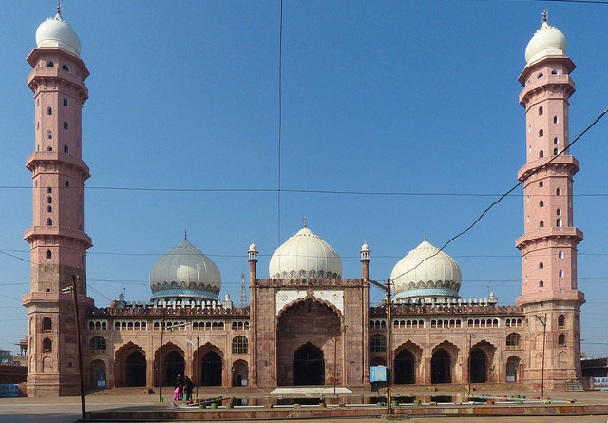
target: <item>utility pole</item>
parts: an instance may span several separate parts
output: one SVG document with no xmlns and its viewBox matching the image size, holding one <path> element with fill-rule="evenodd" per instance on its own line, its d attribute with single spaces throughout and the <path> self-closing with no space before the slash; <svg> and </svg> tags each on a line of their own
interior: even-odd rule
<svg viewBox="0 0 608 423">
<path fill-rule="evenodd" d="M 85 420 L 85 390 L 84 385 L 83 362 L 81 335 L 80 319 L 78 307 L 77 290 L 77 281 L 79 277 L 75 275 L 72 275 L 72 286 L 68 286 L 61 290 L 64 293 L 72 293 L 74 302 L 76 328 L 77 344 L 79 364 L 80 387 L 81 399 L 81 407 L 82 419 Z"/>
</svg>

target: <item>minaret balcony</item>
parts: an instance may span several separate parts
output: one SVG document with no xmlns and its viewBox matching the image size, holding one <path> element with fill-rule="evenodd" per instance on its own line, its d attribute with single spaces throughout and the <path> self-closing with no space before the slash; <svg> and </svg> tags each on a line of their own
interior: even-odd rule
<svg viewBox="0 0 608 423">
<path fill-rule="evenodd" d="M 576 85 L 569 75 L 563 74 L 548 74 L 539 79 L 532 78 L 535 80 L 525 85 L 520 95 L 520 105 L 525 106 L 530 101 L 530 97 L 534 97 L 537 93 L 538 90 L 545 90 L 551 87 L 551 91 L 556 91 L 555 87 L 565 87 L 563 92 L 567 99 L 569 97 L 576 91 Z M 550 97 L 555 98 L 555 94 L 550 94 Z"/>
<path fill-rule="evenodd" d="M 551 227 L 530 231 L 528 231 L 516 240 L 516 247 L 521 250 L 527 243 L 550 238 L 574 238 L 578 244 L 583 238 L 583 234 L 577 227 Z"/>
<path fill-rule="evenodd" d="M 84 174 L 84 181 L 90 177 L 89 169 L 82 159 L 57 151 L 36 151 L 28 156 L 26 165 L 28 169 L 33 172 L 39 164 L 51 162 L 60 162 L 68 166 L 81 170 Z"/>
<path fill-rule="evenodd" d="M 88 92 L 81 77 L 56 66 L 54 67 L 37 67 L 32 70 L 28 76 L 28 87 L 34 91 L 34 88 L 44 84 L 45 79 L 52 80 L 59 79 L 80 88 L 83 92 L 85 100 L 88 96 Z"/>
<path fill-rule="evenodd" d="M 76 239 L 81 241 L 85 244 L 85 248 L 88 248 L 92 246 L 91 238 L 87 235 L 83 231 L 61 226 L 32 226 L 25 231 L 24 238 L 27 241 L 31 243 L 34 239 L 42 237 L 59 237 L 63 238 Z"/>
<path fill-rule="evenodd" d="M 563 154 L 557 157 L 548 157 L 528 162 L 521 167 L 518 173 L 518 179 L 523 182 L 533 174 L 536 170 L 546 166 L 547 167 L 566 166 L 571 168 L 571 176 L 577 173 L 579 169 L 579 161 L 573 156 Z"/>
</svg>

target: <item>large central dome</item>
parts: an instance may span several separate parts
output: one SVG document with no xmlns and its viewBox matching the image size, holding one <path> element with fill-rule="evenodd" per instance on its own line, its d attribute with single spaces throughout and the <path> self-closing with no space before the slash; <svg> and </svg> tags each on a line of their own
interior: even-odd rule
<svg viewBox="0 0 608 423">
<path fill-rule="evenodd" d="M 277 279 L 337 279 L 341 278 L 342 272 L 342 266 L 340 257 L 330 244 L 313 233 L 310 229 L 305 226 L 278 248 L 277 248 L 272 257 L 270 262 L 269 269 L 270 278 Z"/>
<path fill-rule="evenodd" d="M 439 249 L 431 244 L 425 239 L 420 245 L 410 252 L 394 266 L 390 278 L 394 283 L 395 298 L 446 297 L 457 297 L 462 281 L 461 271 L 455 260 Z"/>
<path fill-rule="evenodd" d="M 217 265 L 209 258 L 188 241 L 184 239 L 182 243 L 170 250 L 155 263 L 150 272 L 150 285 L 153 295 L 152 300 L 164 298 L 210 299 L 217 299 L 221 286 L 221 279 Z"/>
</svg>

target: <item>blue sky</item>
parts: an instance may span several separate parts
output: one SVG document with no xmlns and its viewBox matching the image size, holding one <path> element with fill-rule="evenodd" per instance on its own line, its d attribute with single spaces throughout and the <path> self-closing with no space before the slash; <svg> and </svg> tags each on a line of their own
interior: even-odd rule
<svg viewBox="0 0 608 423">
<path fill-rule="evenodd" d="M 63 1 L 63 16 L 82 39 L 82 57 L 91 73 L 87 81 L 90 97 L 83 110 L 83 151 L 91 172 L 86 191 L 86 231 L 95 243 L 88 253 L 88 294 L 104 307 L 124 289 L 128 300 L 149 300 L 148 274 L 156 259 L 187 237 L 218 264 L 222 277 L 222 294 L 229 293 L 238 304 L 241 273 L 248 273 L 247 248 L 253 238 L 260 250 L 258 273 L 267 278 L 270 257 L 279 244 L 300 229 L 305 215 L 311 230 L 329 242 L 343 258 L 344 277 L 360 277 L 359 249 L 366 239 L 372 249 L 371 278 L 385 281 L 396 262 L 426 238 L 438 247 L 470 224 L 496 198 L 514 185 L 525 155 L 524 110 L 518 103 L 525 45 L 540 26 L 540 11 L 549 6 L 549 23 L 558 26 L 568 38 L 568 53 L 579 67 L 571 74 L 578 87 L 570 108 L 571 139 L 608 107 L 608 58 L 605 52 L 608 5 L 529 1 L 369 1 L 283 0 L 282 110 L 280 196 L 278 201 L 278 126 L 279 1 L 77 1 Z M 31 225 L 30 175 L 23 163 L 34 147 L 32 94 L 27 87 L 27 55 L 35 46 L 35 29 L 56 10 L 53 1 L 3 2 L 4 23 L 0 35 L 3 68 L 0 101 L 0 249 L 0 318 L 6 322 L 0 336 L 0 349 L 12 349 L 26 334 L 26 313 L 20 298 L 29 290 L 29 251 L 22 232 Z M 607 120 L 603 120 L 571 149 L 582 165 L 575 184 L 575 223 L 586 237 L 579 247 L 579 286 L 588 298 L 582 313 L 582 350 L 591 355 L 608 355 L 608 314 L 604 308 L 608 278 L 608 230 L 602 211 L 608 207 Z M 490 211 L 476 227 L 449 245 L 445 251 L 459 262 L 463 274 L 462 297 L 485 297 L 490 288 L 503 304 L 513 304 L 521 289 L 521 259 L 514 244 L 523 227 L 521 189 Z M 374 291 L 372 301 L 379 301 L 382 294 Z"/>
</svg>

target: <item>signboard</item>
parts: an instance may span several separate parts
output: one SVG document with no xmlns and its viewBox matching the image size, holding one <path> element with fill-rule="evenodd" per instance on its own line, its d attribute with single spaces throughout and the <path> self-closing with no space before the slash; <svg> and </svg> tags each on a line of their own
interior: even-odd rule
<svg viewBox="0 0 608 423">
<path fill-rule="evenodd" d="M 387 370 L 386 366 L 370 366 L 370 382 L 386 382 L 387 380 Z"/>
</svg>

